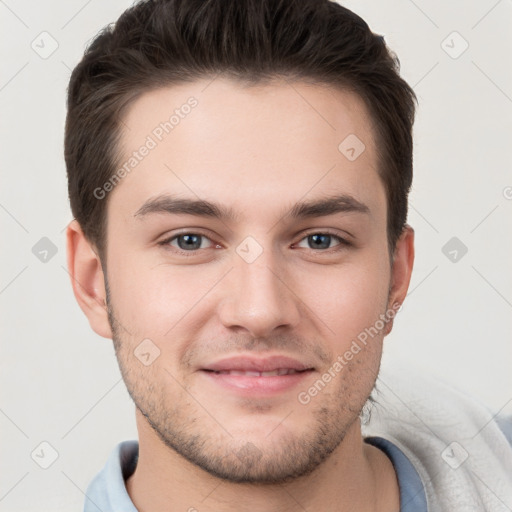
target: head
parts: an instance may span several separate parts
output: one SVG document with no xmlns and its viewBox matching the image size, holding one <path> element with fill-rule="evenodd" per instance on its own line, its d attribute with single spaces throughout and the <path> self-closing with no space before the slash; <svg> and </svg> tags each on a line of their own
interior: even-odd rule
<svg viewBox="0 0 512 512">
<path fill-rule="evenodd" d="M 166 447 L 208 472 L 232 481 L 276 482 L 310 473 L 337 448 L 353 427 L 374 386 L 379 367 L 384 336 L 390 332 L 397 307 L 405 299 L 413 263 L 413 231 L 406 223 L 408 194 L 412 178 L 412 129 L 415 94 L 398 75 L 398 60 L 358 16 L 334 2 L 317 0 L 209 1 L 176 0 L 137 3 L 95 38 L 71 76 L 64 148 L 73 221 L 68 230 L 68 260 L 75 294 L 96 333 L 113 340 L 124 381 L 137 407 L 140 424 Z M 213 371 L 229 356 L 254 356 L 260 360 L 276 355 L 293 358 L 305 371 L 278 393 L 237 388 Z"/>
</svg>

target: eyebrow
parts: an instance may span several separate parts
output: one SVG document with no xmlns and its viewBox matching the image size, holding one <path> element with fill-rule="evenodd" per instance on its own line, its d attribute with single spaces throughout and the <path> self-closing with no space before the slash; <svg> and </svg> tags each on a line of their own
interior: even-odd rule
<svg viewBox="0 0 512 512">
<path fill-rule="evenodd" d="M 216 204 L 206 200 L 181 198 L 165 194 L 149 199 L 138 209 L 134 216 L 142 218 L 150 214 L 160 214 L 191 215 L 215 218 L 225 221 L 236 222 L 239 217 L 232 208 Z M 330 215 L 338 213 L 355 213 L 370 214 L 370 208 L 365 204 L 359 201 L 349 194 L 343 194 L 304 202 L 297 202 L 286 215 L 293 219 L 312 218 Z"/>
</svg>

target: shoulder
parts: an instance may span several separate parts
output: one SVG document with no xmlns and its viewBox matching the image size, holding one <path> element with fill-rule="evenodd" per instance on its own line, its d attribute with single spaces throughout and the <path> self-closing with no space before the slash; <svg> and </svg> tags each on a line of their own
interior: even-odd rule
<svg viewBox="0 0 512 512">
<path fill-rule="evenodd" d="M 122 441 L 113 449 L 108 458 L 105 465 L 89 484 L 86 491 L 85 496 L 84 512 L 93 512 L 99 509 L 105 512 L 112 512 L 122 510 L 126 512 L 137 512 L 126 490 L 125 481 L 128 476 L 134 471 L 137 460 L 139 444 L 136 440 Z"/>
<path fill-rule="evenodd" d="M 511 443 L 512 423 L 510 416 L 500 416 L 461 390 L 447 383 L 405 368 L 393 368 L 393 372 L 385 368 L 378 377 L 373 397 L 375 401 L 370 409 L 368 421 L 362 425 L 363 436 L 379 436 L 395 444 L 413 464 L 424 485 L 429 503 L 429 510 L 446 509 L 455 510 L 472 509 L 476 510 L 493 509 L 497 497 L 512 507 L 512 448 Z"/>
</svg>

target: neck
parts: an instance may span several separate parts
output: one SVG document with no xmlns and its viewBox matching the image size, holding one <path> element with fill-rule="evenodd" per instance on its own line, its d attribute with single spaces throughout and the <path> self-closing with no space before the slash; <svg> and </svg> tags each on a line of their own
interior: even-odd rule
<svg viewBox="0 0 512 512">
<path fill-rule="evenodd" d="M 137 423 L 139 434 L 139 456 L 136 470 L 126 483 L 127 490 L 136 508 L 141 512 L 167 512 L 171 510 L 210 512 L 231 511 L 244 512 L 295 511 L 299 509 L 327 512 L 372 511 L 386 512 L 399 510 L 399 490 L 395 472 L 391 463 L 385 454 L 378 449 L 363 442 L 359 420 L 355 421 L 338 447 L 313 473 L 285 484 L 262 485 L 231 483 L 213 476 L 194 465 L 165 445 L 137 410 Z"/>
</svg>

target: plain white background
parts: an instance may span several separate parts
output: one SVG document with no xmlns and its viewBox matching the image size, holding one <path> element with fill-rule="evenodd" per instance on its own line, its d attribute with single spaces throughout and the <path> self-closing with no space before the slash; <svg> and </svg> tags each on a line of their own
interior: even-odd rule
<svg viewBox="0 0 512 512">
<path fill-rule="evenodd" d="M 0 421 L 1 433 L 0 480 L 0 511 L 81 510 L 86 486 L 103 465 L 112 448 L 121 440 L 136 438 L 133 407 L 120 376 L 111 342 L 94 335 L 73 297 L 66 268 L 64 229 L 70 220 L 63 152 L 66 89 L 72 67 L 78 62 L 87 42 L 106 24 L 115 20 L 130 2 L 118 0 L 20 2 L 9 0 L 0 2 L 1 63 L 0 88 L 1 171 L 0 218 L 2 237 L 0 292 L 2 319 Z M 416 260 L 409 295 L 385 344 L 384 365 L 412 366 L 461 388 L 494 411 L 509 410 L 512 397 L 511 313 L 512 309 L 512 171 L 511 143 L 512 125 L 512 4 L 510 0 L 453 1 L 367 0 L 344 3 L 364 18 L 399 56 L 404 77 L 414 88 L 420 101 L 415 129 L 415 166 L 409 220 L 416 232 Z M 41 453 L 40 442 L 48 442 L 59 455 L 49 469 L 42 469 L 31 457 L 31 452 Z M 57 253 L 42 263 L 31 250 L 44 236 L 53 242 Z M 454 236 L 467 247 L 467 253 L 453 262 L 442 249 Z M 45 37 L 45 51 L 50 51 L 53 38 L 59 46 L 45 59 L 32 48 Z M 42 445 L 48 462 L 53 449 Z"/>
</svg>

